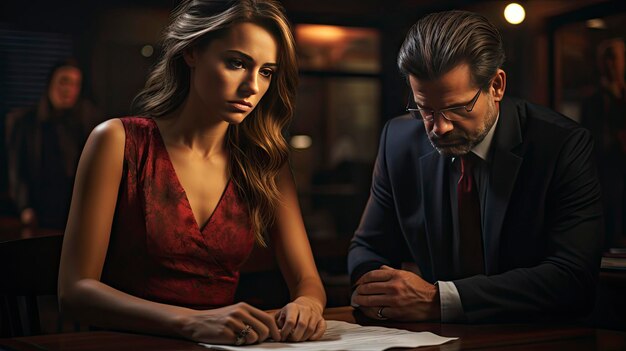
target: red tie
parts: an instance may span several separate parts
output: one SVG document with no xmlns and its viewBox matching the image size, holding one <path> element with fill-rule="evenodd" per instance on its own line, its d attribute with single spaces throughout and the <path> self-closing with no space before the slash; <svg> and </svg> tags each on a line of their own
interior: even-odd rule
<svg viewBox="0 0 626 351">
<path fill-rule="evenodd" d="M 484 264 L 482 242 L 481 219 L 480 203 L 478 193 L 474 179 L 473 170 L 478 158 L 471 151 L 469 153 L 461 157 L 461 176 L 459 180 L 457 188 L 458 204 L 459 226 L 459 253 L 460 271 L 463 277 L 471 276 L 484 273 Z"/>
</svg>

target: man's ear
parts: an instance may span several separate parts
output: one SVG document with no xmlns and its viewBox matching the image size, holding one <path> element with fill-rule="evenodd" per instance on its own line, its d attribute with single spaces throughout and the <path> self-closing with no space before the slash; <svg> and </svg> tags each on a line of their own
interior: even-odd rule
<svg viewBox="0 0 626 351">
<path fill-rule="evenodd" d="M 197 56 L 197 50 L 194 48 L 185 48 L 183 52 L 183 57 L 186 63 L 189 67 L 190 68 L 194 68 L 196 64 Z"/>
<path fill-rule="evenodd" d="M 504 95 L 506 87 L 506 73 L 502 69 L 498 69 L 495 76 L 493 80 L 490 88 L 492 95 L 497 102 L 501 101 Z"/>
</svg>

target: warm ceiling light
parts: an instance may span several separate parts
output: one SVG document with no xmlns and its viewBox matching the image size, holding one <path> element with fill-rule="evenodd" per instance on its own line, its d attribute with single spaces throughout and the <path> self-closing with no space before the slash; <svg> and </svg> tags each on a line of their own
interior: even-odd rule
<svg viewBox="0 0 626 351">
<path fill-rule="evenodd" d="M 516 3 L 509 3 L 511 4 L 507 5 L 504 11 L 504 16 L 507 21 L 512 24 L 518 24 L 522 22 L 525 18 L 525 12 L 524 8 L 520 5 Z"/>
<path fill-rule="evenodd" d="M 586 25 L 588 28 L 595 29 L 605 29 L 607 28 L 606 23 L 601 19 L 597 18 L 595 19 L 591 19 L 586 21 Z"/>
<path fill-rule="evenodd" d="M 142 47 L 141 51 L 141 55 L 147 58 L 152 56 L 154 52 L 154 50 L 153 46 L 149 45 L 146 45 Z"/>
<path fill-rule="evenodd" d="M 300 41 L 305 41 L 310 42 L 333 43 L 343 40 L 346 34 L 344 29 L 337 26 L 323 25 L 300 24 L 296 28 L 296 35 Z"/>
<path fill-rule="evenodd" d="M 312 139 L 310 136 L 306 135 L 293 135 L 290 141 L 291 146 L 295 148 L 296 149 L 306 149 L 312 146 Z"/>
</svg>

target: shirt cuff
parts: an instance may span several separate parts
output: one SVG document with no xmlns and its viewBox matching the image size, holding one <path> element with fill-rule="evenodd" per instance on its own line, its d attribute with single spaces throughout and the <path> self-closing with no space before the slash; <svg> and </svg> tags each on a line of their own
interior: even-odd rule
<svg viewBox="0 0 626 351">
<path fill-rule="evenodd" d="M 437 284 L 439 288 L 441 311 L 441 321 L 445 323 L 456 322 L 462 322 L 465 318 L 464 313 L 459 293 L 454 283 L 450 281 L 438 281 Z"/>
</svg>

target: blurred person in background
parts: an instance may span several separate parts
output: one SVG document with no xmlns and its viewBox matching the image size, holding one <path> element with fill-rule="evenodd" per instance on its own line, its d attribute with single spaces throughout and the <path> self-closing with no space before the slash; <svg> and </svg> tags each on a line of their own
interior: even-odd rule
<svg viewBox="0 0 626 351">
<path fill-rule="evenodd" d="M 101 121 L 100 114 L 92 104 L 81 97 L 83 73 L 74 59 L 67 59 L 54 65 L 49 73 L 45 92 L 36 107 L 16 109 L 8 114 L 6 120 L 6 133 L 9 182 L 9 193 L 19 213 L 21 222 L 25 225 L 56 229 L 63 229 L 66 223 L 76 168 L 81 151 L 88 134 L 97 122 Z"/>
<path fill-rule="evenodd" d="M 583 103 L 581 124 L 590 130 L 595 140 L 600 179 L 603 190 L 603 203 L 605 215 L 606 233 L 605 247 L 626 247 L 625 225 L 624 224 L 626 207 L 624 202 L 626 201 L 626 132 L 625 47 L 623 39 L 615 38 L 606 40 L 600 43 L 596 51 L 598 68 L 600 73 L 598 89 Z"/>
</svg>

